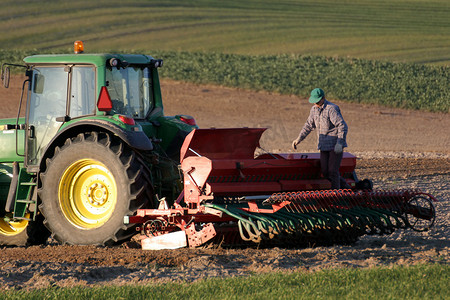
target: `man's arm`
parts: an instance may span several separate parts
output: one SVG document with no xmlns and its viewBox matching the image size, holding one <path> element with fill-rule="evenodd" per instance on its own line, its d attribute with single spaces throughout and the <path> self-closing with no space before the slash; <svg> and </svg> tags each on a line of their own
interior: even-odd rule
<svg viewBox="0 0 450 300">
<path fill-rule="evenodd" d="M 314 117 L 314 111 L 315 110 L 311 109 L 310 114 L 299 135 L 292 143 L 293 150 L 298 148 L 296 147 L 301 141 L 305 139 L 312 130 L 316 128 L 315 126 Z"/>
<path fill-rule="evenodd" d="M 304 140 L 309 134 L 310 132 L 316 128 L 314 118 L 314 111 L 315 110 L 311 109 L 310 114 L 303 127 L 299 135 L 299 137 L 300 141 Z"/>
<path fill-rule="evenodd" d="M 340 110 L 336 105 L 330 112 L 330 120 L 332 123 L 337 129 L 337 133 L 338 139 L 337 143 L 344 145 L 346 144 L 346 138 L 348 130 L 348 127 L 341 114 Z"/>
</svg>

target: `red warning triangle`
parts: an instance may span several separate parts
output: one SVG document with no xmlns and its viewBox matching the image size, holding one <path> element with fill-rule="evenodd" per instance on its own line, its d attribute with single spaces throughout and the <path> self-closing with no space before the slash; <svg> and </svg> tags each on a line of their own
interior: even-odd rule
<svg viewBox="0 0 450 300">
<path fill-rule="evenodd" d="M 112 110 L 112 102 L 110 96 L 106 87 L 104 85 L 101 89 L 97 105 L 99 111 L 104 111 L 108 112 Z"/>
</svg>

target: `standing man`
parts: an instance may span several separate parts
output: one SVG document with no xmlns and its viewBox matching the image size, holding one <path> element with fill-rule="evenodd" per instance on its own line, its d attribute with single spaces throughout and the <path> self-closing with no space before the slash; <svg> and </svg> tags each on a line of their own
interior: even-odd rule
<svg viewBox="0 0 450 300">
<path fill-rule="evenodd" d="M 330 180 L 332 189 L 349 188 L 345 180 L 340 178 L 339 169 L 343 154 L 343 148 L 347 146 L 346 139 L 348 127 L 342 116 L 338 106 L 326 100 L 324 91 L 319 88 L 315 88 L 311 93 L 309 100 L 310 103 L 314 104 L 310 111 L 310 114 L 297 139 L 292 142 L 292 147 L 296 150 L 298 144 L 305 139 L 312 130 L 317 129 L 318 137 L 318 148 L 320 152 L 321 171 L 324 177 Z"/>
</svg>

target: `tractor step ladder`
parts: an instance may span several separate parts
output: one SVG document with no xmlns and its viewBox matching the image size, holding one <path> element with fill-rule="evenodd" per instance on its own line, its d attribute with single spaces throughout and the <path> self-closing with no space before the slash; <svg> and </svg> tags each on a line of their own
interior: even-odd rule
<svg viewBox="0 0 450 300">
<path fill-rule="evenodd" d="M 18 183 L 17 187 L 15 204 L 14 211 L 14 218 L 20 220 L 26 220 L 30 221 L 34 220 L 37 208 L 37 197 L 33 194 L 36 192 L 36 188 L 37 184 L 35 178 L 27 172 L 26 173 L 26 168 L 20 168 L 18 179 Z M 26 217 L 28 211 L 32 213 L 29 216 L 29 218 Z"/>
</svg>

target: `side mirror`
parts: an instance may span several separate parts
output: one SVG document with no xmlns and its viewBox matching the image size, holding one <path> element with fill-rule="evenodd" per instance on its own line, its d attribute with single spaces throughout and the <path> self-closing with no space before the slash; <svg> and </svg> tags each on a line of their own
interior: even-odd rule
<svg viewBox="0 0 450 300">
<path fill-rule="evenodd" d="M 9 87 L 10 77 L 10 70 L 8 66 L 4 66 L 2 69 L 1 73 L 1 77 L 2 83 L 5 88 L 7 88 Z"/>
<path fill-rule="evenodd" d="M 153 59 L 150 61 L 150 65 L 154 67 L 154 68 L 158 68 L 163 66 L 163 60 L 161 59 Z"/>
</svg>

